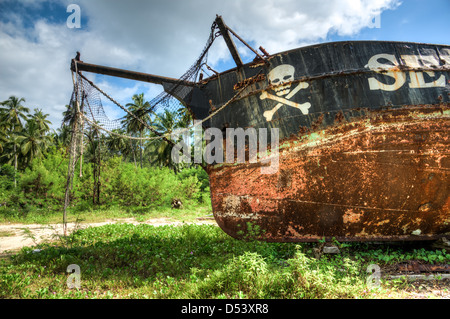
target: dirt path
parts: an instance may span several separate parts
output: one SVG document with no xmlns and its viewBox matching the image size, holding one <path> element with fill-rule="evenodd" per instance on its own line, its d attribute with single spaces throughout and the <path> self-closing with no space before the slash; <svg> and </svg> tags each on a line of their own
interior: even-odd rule
<svg viewBox="0 0 450 319">
<path fill-rule="evenodd" d="M 62 223 L 46 225 L 38 224 L 0 224 L 0 254 L 16 251 L 27 246 L 33 246 L 44 241 L 53 239 L 63 234 Z M 139 222 L 132 218 L 127 219 L 120 219 L 108 220 L 104 222 L 92 223 L 86 223 L 78 224 L 78 228 L 96 227 L 108 224 L 122 223 L 141 224 L 146 224 L 158 226 L 165 225 L 180 225 L 184 223 L 166 218 L 161 218 L 151 219 L 144 222 Z M 195 221 L 195 224 L 216 224 L 214 220 L 207 219 Z M 68 232 L 74 231 L 75 223 L 68 223 Z"/>
</svg>

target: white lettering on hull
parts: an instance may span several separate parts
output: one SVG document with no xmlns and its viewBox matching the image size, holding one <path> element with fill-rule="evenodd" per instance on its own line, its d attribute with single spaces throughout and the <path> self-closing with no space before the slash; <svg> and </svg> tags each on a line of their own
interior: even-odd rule
<svg viewBox="0 0 450 319">
<path fill-rule="evenodd" d="M 442 73 L 438 78 L 434 71 L 407 71 L 409 72 L 400 71 L 400 64 L 394 55 L 384 53 L 375 55 L 370 59 L 365 67 L 377 73 L 382 74 L 390 78 L 392 78 L 386 82 L 391 82 L 390 84 L 382 81 L 374 77 L 369 78 L 368 81 L 370 90 L 396 91 L 402 87 L 407 82 L 409 74 L 409 88 L 417 89 L 421 88 L 446 87 L 446 77 Z M 401 59 L 404 61 L 404 65 L 409 68 L 440 67 L 440 61 L 433 55 L 422 56 L 414 55 L 401 55 Z M 448 64 L 449 64 L 450 56 L 444 56 L 440 59 Z M 444 52 L 450 53 L 450 49 Z M 395 81 L 392 83 L 392 79 Z"/>
</svg>

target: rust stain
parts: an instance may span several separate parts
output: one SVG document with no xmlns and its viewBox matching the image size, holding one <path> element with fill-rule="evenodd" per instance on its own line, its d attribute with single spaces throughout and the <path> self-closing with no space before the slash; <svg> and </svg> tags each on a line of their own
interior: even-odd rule
<svg viewBox="0 0 450 319">
<path fill-rule="evenodd" d="M 449 132 L 450 128 L 449 106 L 443 108 L 412 108 L 408 110 L 385 110 L 381 115 L 375 112 L 360 120 L 350 123 L 344 121 L 324 130 L 313 130 L 290 137 L 280 142 L 279 170 L 276 174 L 260 175 L 261 162 L 208 166 L 208 173 L 210 178 L 212 203 L 215 218 L 221 228 L 233 237 L 240 238 L 239 233 L 245 233 L 247 221 L 258 226 L 262 232 L 261 239 L 268 241 L 314 241 L 324 238 L 346 241 L 391 240 L 418 240 L 435 239 L 450 232 L 450 172 Z"/>
<path fill-rule="evenodd" d="M 259 74 L 255 76 L 248 78 L 240 82 L 236 83 L 233 87 L 234 90 L 239 90 L 249 85 L 262 81 L 266 79 L 265 74 Z"/>
<path fill-rule="evenodd" d="M 450 272 L 450 265 L 446 264 L 447 265 L 438 265 L 422 264 L 416 261 L 412 261 L 412 262 L 404 264 L 399 264 L 398 266 L 398 270 L 401 271 L 405 271 L 417 273 L 426 272 Z"/>
<path fill-rule="evenodd" d="M 344 112 L 340 111 L 336 114 L 335 118 L 335 122 L 339 123 L 343 123 L 342 122 L 345 118 L 343 113 Z"/>
<path fill-rule="evenodd" d="M 344 213 L 343 218 L 343 223 L 357 223 L 361 221 L 361 214 L 355 213 L 353 209 L 349 209 Z"/>
<path fill-rule="evenodd" d="M 313 131 L 314 130 L 318 129 L 323 122 L 324 116 L 322 113 L 317 119 L 312 125 L 311 127 Z"/>
</svg>

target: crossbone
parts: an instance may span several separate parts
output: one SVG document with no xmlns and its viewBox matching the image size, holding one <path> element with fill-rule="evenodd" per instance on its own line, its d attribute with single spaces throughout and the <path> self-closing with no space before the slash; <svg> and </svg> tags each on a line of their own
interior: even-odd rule
<svg viewBox="0 0 450 319">
<path fill-rule="evenodd" d="M 279 102 L 272 110 L 265 111 L 263 114 L 267 121 L 271 121 L 273 116 L 276 112 L 283 104 L 291 106 L 300 109 L 304 115 L 308 114 L 308 109 L 310 108 L 311 104 L 308 102 L 301 104 L 290 101 L 288 100 L 291 98 L 301 89 L 309 87 L 309 84 L 305 82 L 300 82 L 296 88 L 291 91 L 286 97 L 286 99 L 281 97 L 269 94 L 265 91 L 261 93 L 260 99 L 263 100 L 267 98 Z"/>
</svg>

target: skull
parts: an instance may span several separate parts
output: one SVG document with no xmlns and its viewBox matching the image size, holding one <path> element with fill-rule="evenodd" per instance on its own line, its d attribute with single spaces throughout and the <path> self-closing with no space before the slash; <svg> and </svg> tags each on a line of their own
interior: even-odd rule
<svg viewBox="0 0 450 319">
<path fill-rule="evenodd" d="M 284 96 L 290 92 L 291 83 L 290 82 L 294 80 L 294 75 L 295 69 L 292 65 L 284 64 L 278 66 L 269 72 L 269 83 L 275 86 L 274 90 L 277 96 Z"/>
</svg>

